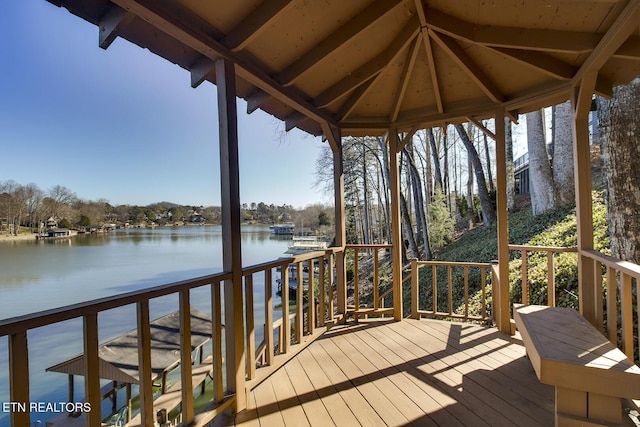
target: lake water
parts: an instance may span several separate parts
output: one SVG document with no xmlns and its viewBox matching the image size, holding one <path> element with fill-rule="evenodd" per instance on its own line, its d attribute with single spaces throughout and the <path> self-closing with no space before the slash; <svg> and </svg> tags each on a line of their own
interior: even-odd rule
<svg viewBox="0 0 640 427">
<path fill-rule="evenodd" d="M 106 234 L 79 235 L 70 239 L 50 241 L 21 241 L 0 243 L 0 320 L 26 314 L 218 272 L 222 271 L 222 238 L 220 226 L 195 226 L 189 227 L 117 230 Z M 67 401 L 67 379 L 65 374 L 45 372 L 47 367 L 82 353 L 82 323 L 80 318 L 29 331 L 30 395 L 31 401 Z M 291 240 L 272 236 L 267 226 L 243 226 L 242 231 L 242 249 L 243 265 L 247 266 L 273 260 L 284 255 Z M 134 328 L 136 316 L 134 305 L 99 313 L 99 334 L 101 343 Z M 9 426 L 8 415 L 2 412 L 2 402 L 9 401 L 7 339 L 3 336 L 0 340 L 0 426 Z M 154 319 L 178 309 L 178 295 L 151 300 L 151 318 Z M 211 313 L 209 287 L 191 291 L 192 306 L 206 313 Z M 256 325 L 260 325 L 264 292 L 263 275 L 259 274 L 254 277 L 256 313 Z M 32 414 L 32 421 L 49 419 L 53 414 Z M 76 380 L 76 399 L 82 395 L 82 377 Z M 279 304 L 277 296 L 273 302 Z"/>
</svg>

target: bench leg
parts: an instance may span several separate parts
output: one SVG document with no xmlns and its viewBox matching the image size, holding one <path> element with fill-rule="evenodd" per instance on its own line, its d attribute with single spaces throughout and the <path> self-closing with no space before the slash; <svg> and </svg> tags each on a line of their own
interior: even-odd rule
<svg viewBox="0 0 640 427">
<path fill-rule="evenodd" d="M 588 426 L 620 425 L 622 421 L 622 416 L 621 399 L 619 398 L 557 387 L 555 389 L 555 423 L 557 427 Z"/>
</svg>

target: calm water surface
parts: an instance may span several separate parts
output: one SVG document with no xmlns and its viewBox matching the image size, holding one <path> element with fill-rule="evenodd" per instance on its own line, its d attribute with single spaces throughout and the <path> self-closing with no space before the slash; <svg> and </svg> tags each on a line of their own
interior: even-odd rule
<svg viewBox="0 0 640 427">
<path fill-rule="evenodd" d="M 0 243 L 0 319 L 26 314 L 218 272 L 222 271 L 222 239 L 220 226 L 196 226 L 192 227 L 117 230 L 106 234 L 80 235 L 67 240 L 45 241 L 25 241 Z M 67 322 L 30 331 L 28 336 L 30 361 L 31 401 L 67 401 L 67 375 L 45 372 L 46 368 L 82 353 L 82 323 L 79 318 Z M 271 235 L 267 226 L 244 226 L 242 230 L 242 249 L 243 265 L 247 266 L 273 260 L 283 255 L 291 241 Z M 100 313 L 99 320 L 101 342 L 119 335 L 135 327 L 135 306 L 129 306 Z M 9 401 L 7 340 L 3 336 L 0 340 L 0 426 L 9 425 L 7 414 L 2 412 L 2 402 Z M 152 320 L 178 309 L 177 295 L 152 300 L 150 304 Z M 211 313 L 209 290 L 204 288 L 191 291 L 192 306 L 206 313 Z M 262 273 L 254 277 L 256 313 L 256 326 L 264 322 L 260 317 L 264 289 Z M 82 378 L 76 378 L 76 399 L 82 395 Z M 32 421 L 49 419 L 51 414 L 32 414 Z"/>
</svg>

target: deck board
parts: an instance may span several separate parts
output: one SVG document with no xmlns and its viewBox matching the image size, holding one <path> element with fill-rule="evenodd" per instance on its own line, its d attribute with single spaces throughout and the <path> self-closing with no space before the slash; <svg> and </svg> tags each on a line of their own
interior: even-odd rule
<svg viewBox="0 0 640 427">
<path fill-rule="evenodd" d="M 236 425 L 247 426 L 295 425 L 376 426 L 504 426 L 519 425 L 535 427 L 553 424 L 554 388 L 539 383 L 525 353 L 521 340 L 501 334 L 496 329 L 477 325 L 431 320 L 407 320 L 400 322 L 369 320 L 334 327 L 252 391 L 250 397 L 253 407 L 237 416 Z"/>
</svg>

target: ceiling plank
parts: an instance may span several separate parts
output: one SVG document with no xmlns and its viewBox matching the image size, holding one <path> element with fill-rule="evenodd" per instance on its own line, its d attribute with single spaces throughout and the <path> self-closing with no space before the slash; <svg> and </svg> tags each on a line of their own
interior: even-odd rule
<svg viewBox="0 0 640 427">
<path fill-rule="evenodd" d="M 117 37 L 120 29 L 132 21 L 135 16 L 132 14 L 121 8 L 116 6 L 111 8 L 99 22 L 99 47 L 106 50 Z"/>
<path fill-rule="evenodd" d="M 517 61 L 543 72 L 552 77 L 563 80 L 569 80 L 574 76 L 578 69 L 567 63 L 545 53 L 538 51 L 525 50 L 499 47 L 491 47 L 491 49 Z"/>
<path fill-rule="evenodd" d="M 430 8 L 426 17 L 428 27 L 439 32 L 458 39 L 462 39 L 480 45 L 545 51 L 579 53 L 588 52 L 595 48 L 601 37 L 600 34 L 588 32 L 579 32 L 545 29 L 528 29 L 513 27 L 506 27 L 479 25 L 471 23 Z"/>
<path fill-rule="evenodd" d="M 281 13 L 288 9 L 293 4 L 293 0 L 264 0 L 258 7 L 254 8 L 250 14 L 237 26 L 222 40 L 222 43 L 234 53 L 243 49 L 260 34 L 261 31 Z"/>
<path fill-rule="evenodd" d="M 430 30 L 430 35 L 438 44 L 465 72 L 475 84 L 479 86 L 482 91 L 494 102 L 499 103 L 504 100 L 504 96 L 494 83 L 453 38 Z"/>
<path fill-rule="evenodd" d="M 393 102 L 393 108 L 391 114 L 391 122 L 393 122 L 397 119 L 404 97 L 406 93 L 411 76 L 415 65 L 421 42 L 420 43 L 421 38 L 417 37 L 413 43 L 413 47 L 411 48 L 404 66 L 396 96 Z"/>
<path fill-rule="evenodd" d="M 342 45 L 355 37 L 390 11 L 402 1 L 397 1 L 379 0 L 370 6 L 350 20 L 290 65 L 278 75 L 277 79 L 282 85 L 287 86 L 291 85 L 306 71 Z"/>
<path fill-rule="evenodd" d="M 257 64 L 255 59 L 251 59 L 239 52 L 233 52 L 211 35 L 217 30 L 209 27 L 205 28 L 205 24 L 197 21 L 197 17 L 185 10 L 167 10 L 159 6 L 156 2 L 149 0 L 113 0 L 113 2 L 148 22 L 159 30 L 164 32 L 172 37 L 213 60 L 223 57 L 234 62 L 237 75 L 294 109 L 303 113 L 313 120 L 319 123 L 325 120 L 335 125 L 335 118 L 327 112 L 317 108 L 304 99 L 297 91 L 283 87 L 265 72 L 266 67 Z"/>
<path fill-rule="evenodd" d="M 380 73 L 373 78 L 369 80 L 352 91 L 345 102 L 341 107 L 337 115 L 339 121 L 346 119 L 352 113 L 359 103 L 364 97 L 373 84 L 376 82 L 380 75 Z"/>
<path fill-rule="evenodd" d="M 613 56 L 617 58 L 636 60 L 640 59 L 640 37 L 633 35 L 627 39 L 614 54 Z"/>
<path fill-rule="evenodd" d="M 595 70 L 597 72 L 623 44 L 633 32 L 638 29 L 639 22 L 638 11 L 640 8 L 640 0 L 631 0 L 621 12 L 608 30 L 572 79 L 572 84 L 575 86 L 581 84 L 582 77 Z"/>
<path fill-rule="evenodd" d="M 381 72 L 387 65 L 395 60 L 411 42 L 415 37 L 419 30 L 418 19 L 413 16 L 398 35 L 386 49 L 339 81 L 316 97 L 313 102 L 316 107 L 320 108 L 328 105 Z"/>
</svg>

